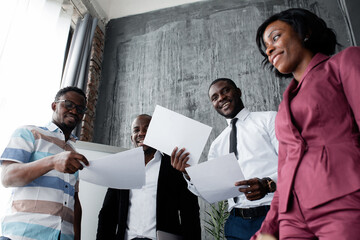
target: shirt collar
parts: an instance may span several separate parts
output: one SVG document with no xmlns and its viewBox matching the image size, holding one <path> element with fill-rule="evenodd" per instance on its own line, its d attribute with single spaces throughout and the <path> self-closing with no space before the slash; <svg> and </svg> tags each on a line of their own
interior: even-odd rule
<svg viewBox="0 0 360 240">
<path fill-rule="evenodd" d="M 150 163 L 153 164 L 156 162 L 160 161 L 162 159 L 163 153 L 157 150 L 154 155 L 152 159 L 147 163 L 150 164 Z"/>
<path fill-rule="evenodd" d="M 46 126 L 46 127 L 49 131 L 56 132 L 60 130 L 58 126 L 52 122 L 49 122 Z"/>
<path fill-rule="evenodd" d="M 46 126 L 47 129 L 52 132 L 59 132 L 61 131 L 62 133 L 62 130 L 54 123 L 53 122 L 49 122 Z M 74 142 L 79 139 L 75 136 L 75 135 L 71 133 L 69 141 L 70 140 Z"/>
<path fill-rule="evenodd" d="M 238 120 L 245 121 L 245 120 L 248 116 L 250 113 L 250 111 L 246 108 L 245 107 L 233 118 L 238 118 Z M 230 124 L 232 119 L 226 119 L 226 120 L 228 124 L 229 126 Z"/>
<path fill-rule="evenodd" d="M 155 159 L 153 160 L 160 160 L 161 160 L 161 159 L 163 155 L 163 153 L 157 150 L 155 154 L 154 153 L 154 157 Z"/>
<path fill-rule="evenodd" d="M 316 53 L 306 68 L 306 69 L 300 81 L 298 83 L 294 78 L 292 81 L 290 85 L 289 89 L 296 90 L 299 88 L 303 81 L 311 70 L 324 61 L 330 58 L 330 56 L 325 55 L 321 53 Z"/>
</svg>

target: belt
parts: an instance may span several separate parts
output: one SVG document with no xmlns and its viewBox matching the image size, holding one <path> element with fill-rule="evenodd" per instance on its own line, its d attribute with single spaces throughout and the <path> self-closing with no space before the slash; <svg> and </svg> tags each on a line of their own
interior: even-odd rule
<svg viewBox="0 0 360 240">
<path fill-rule="evenodd" d="M 257 217 L 266 216 L 266 215 L 270 208 L 270 206 L 266 205 L 267 206 L 262 206 L 251 208 L 234 208 L 232 209 L 230 214 L 235 216 L 244 218 L 245 219 L 251 219 Z"/>
</svg>

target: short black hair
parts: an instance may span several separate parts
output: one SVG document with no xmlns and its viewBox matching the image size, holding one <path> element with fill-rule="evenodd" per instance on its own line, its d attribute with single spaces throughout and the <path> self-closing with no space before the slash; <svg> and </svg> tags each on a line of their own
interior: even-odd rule
<svg viewBox="0 0 360 240">
<path fill-rule="evenodd" d="M 263 40 L 263 35 L 268 25 L 275 21 L 279 20 L 287 23 L 292 26 L 295 32 L 299 34 L 300 39 L 308 38 L 307 41 L 304 41 L 304 47 L 310 50 L 313 54 L 320 53 L 327 55 L 331 55 L 334 54 L 336 45 L 339 45 L 337 41 L 335 32 L 330 28 L 328 28 L 324 20 L 308 10 L 300 8 L 291 8 L 276 14 L 270 17 L 261 24 L 257 30 L 256 37 L 256 43 L 258 48 L 260 52 L 264 57 L 263 62 L 262 60 L 263 67 L 267 66 L 272 72 L 275 69 L 275 74 L 279 77 L 291 77 L 293 74 L 283 74 L 274 68 L 270 63 L 267 56 L 265 44 Z"/>
<path fill-rule="evenodd" d="M 141 114 L 139 115 L 135 118 L 141 117 L 145 117 L 152 118 L 152 116 L 148 114 Z"/>
<path fill-rule="evenodd" d="M 59 100 L 60 97 L 64 95 L 68 92 L 72 91 L 78 93 L 84 97 L 86 103 L 87 99 L 86 95 L 83 90 L 77 87 L 72 86 L 68 86 L 63 88 L 58 91 L 55 97 L 55 101 Z"/>
<path fill-rule="evenodd" d="M 235 88 L 238 88 L 234 81 L 228 78 L 217 78 L 219 79 L 215 79 L 210 85 L 208 89 L 208 93 L 211 87 L 212 86 L 218 82 L 222 81 L 226 81 L 227 83 L 231 85 Z"/>
</svg>

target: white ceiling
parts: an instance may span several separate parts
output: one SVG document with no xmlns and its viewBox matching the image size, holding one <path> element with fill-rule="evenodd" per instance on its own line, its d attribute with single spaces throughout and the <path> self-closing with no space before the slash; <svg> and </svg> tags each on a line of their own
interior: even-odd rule
<svg viewBox="0 0 360 240">
<path fill-rule="evenodd" d="M 105 22 L 109 21 L 111 19 L 118 18 L 126 16 L 138 14 L 142 13 L 170 7 L 204 0 L 86 0 L 91 3 L 100 15 L 104 18 Z"/>
</svg>

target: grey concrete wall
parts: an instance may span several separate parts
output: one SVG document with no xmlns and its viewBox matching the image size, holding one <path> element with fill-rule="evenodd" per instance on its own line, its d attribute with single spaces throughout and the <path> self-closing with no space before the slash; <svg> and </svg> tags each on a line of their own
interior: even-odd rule
<svg viewBox="0 0 360 240">
<path fill-rule="evenodd" d="M 360 46 L 360 16 L 359 12 L 360 8 L 360 1 L 356 0 L 339 0 L 342 4 L 344 13 L 348 22 L 349 28 L 353 38 L 353 45 Z"/>
<path fill-rule="evenodd" d="M 207 93 L 210 82 L 219 77 L 232 78 L 243 91 L 243 100 L 246 106 L 252 110 L 276 110 L 288 81 L 276 79 L 272 74 L 261 68 L 261 57 L 256 48 L 254 39 L 257 27 L 270 15 L 290 7 L 305 7 L 315 12 L 326 20 L 329 25 L 337 32 L 340 41 L 344 47 L 350 45 L 348 28 L 336 0 L 309 1 L 251 0 L 215 0 L 195 3 L 123 18 L 112 20 L 107 24 L 102 76 L 96 115 L 94 141 L 117 146 L 130 147 L 130 125 L 133 118 L 140 113 L 152 113 L 156 104 L 158 104 L 214 127 L 209 142 L 225 127 L 226 123 L 212 108 Z M 207 154 L 208 143 L 203 155 Z"/>
<path fill-rule="evenodd" d="M 124 147 L 131 147 L 130 138 L 130 125 L 134 117 L 141 113 L 151 114 L 157 104 L 214 127 L 201 158 L 205 162 L 210 143 L 226 126 L 225 120 L 215 112 L 208 98 L 208 86 L 215 78 L 224 77 L 233 79 L 242 90 L 244 104 L 252 111 L 276 110 L 282 98 L 282 93 L 290 80 L 279 80 L 260 66 L 262 58 L 258 52 L 254 39 L 257 28 L 266 18 L 273 14 L 291 7 L 301 7 L 309 9 L 320 16 L 336 31 L 343 48 L 350 45 L 350 37 L 349 28 L 336 0 L 235 0 L 216 0 L 195 3 L 123 18 L 112 20 L 107 24 L 102 77 L 98 101 L 95 125 L 94 142 Z M 206 204 L 200 200 L 203 218 Z M 213 239 L 209 236 L 204 234 L 204 239 Z"/>
</svg>

